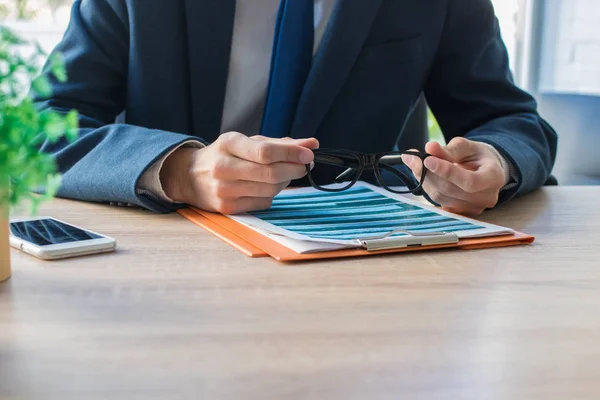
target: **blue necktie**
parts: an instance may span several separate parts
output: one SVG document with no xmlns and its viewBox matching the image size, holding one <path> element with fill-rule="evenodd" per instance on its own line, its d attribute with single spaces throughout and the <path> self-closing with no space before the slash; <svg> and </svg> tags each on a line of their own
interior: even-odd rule
<svg viewBox="0 0 600 400">
<path fill-rule="evenodd" d="M 269 137 L 282 137 L 289 136 L 295 114 L 296 109 L 312 64 L 314 39 L 314 0 L 281 0 L 276 25 L 271 63 L 271 70 L 261 131 L 262 135 Z"/>
</svg>

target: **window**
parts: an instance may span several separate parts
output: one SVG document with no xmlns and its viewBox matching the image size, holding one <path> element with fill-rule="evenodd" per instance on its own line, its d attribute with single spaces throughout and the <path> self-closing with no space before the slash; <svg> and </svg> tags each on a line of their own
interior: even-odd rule
<svg viewBox="0 0 600 400">
<path fill-rule="evenodd" d="M 519 29 L 520 17 L 522 17 L 523 0 L 492 0 L 497 18 L 498 18 L 503 39 L 506 45 L 510 59 L 510 66 L 513 73 L 518 73 L 518 64 L 519 56 L 518 52 L 519 34 Z"/>
<path fill-rule="evenodd" d="M 50 52 L 53 48 L 60 40 L 69 21 L 71 6 L 74 0 L 0 0 L 0 20 L 2 24 L 7 26 L 19 33 L 19 35 L 28 40 L 36 40 L 46 52 Z"/>
</svg>

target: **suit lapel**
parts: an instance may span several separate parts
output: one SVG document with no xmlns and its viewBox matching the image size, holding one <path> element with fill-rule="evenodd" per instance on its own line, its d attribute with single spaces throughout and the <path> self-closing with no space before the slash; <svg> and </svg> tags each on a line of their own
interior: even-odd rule
<svg viewBox="0 0 600 400">
<path fill-rule="evenodd" d="M 234 24 L 236 0 L 220 0 L 216 2 L 205 0 L 184 0 L 188 35 L 188 53 L 190 69 L 190 75 L 193 134 L 210 140 L 215 139 L 220 132 L 221 122 L 225 97 Z"/>
<path fill-rule="evenodd" d="M 314 60 L 312 68 L 299 103 L 292 129 L 292 137 L 298 138 L 315 135 L 327 112 L 333 103 L 335 98 L 351 71 L 371 28 L 383 0 L 339 0 Z"/>
</svg>

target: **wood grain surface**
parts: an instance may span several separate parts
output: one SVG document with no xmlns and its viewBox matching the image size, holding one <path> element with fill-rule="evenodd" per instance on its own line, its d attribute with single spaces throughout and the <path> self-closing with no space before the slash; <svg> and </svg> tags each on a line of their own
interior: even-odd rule
<svg viewBox="0 0 600 400">
<path fill-rule="evenodd" d="M 58 200 L 44 206 L 43 213 L 112 236 L 119 242 L 117 253 L 55 262 L 44 262 L 12 250 L 13 277 L 0 287 L 0 399 L 87 399 L 512 399 L 600 399 L 600 187 L 549 187 L 485 214 L 482 219 L 537 236 L 532 246 L 472 251 L 441 251 L 286 265 L 267 258 L 250 259 L 177 215 L 156 215 L 138 210 Z"/>
</svg>

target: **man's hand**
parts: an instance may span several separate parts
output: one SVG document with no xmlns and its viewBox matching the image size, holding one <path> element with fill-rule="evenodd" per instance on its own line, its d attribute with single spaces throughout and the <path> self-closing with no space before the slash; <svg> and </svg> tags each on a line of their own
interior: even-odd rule
<svg viewBox="0 0 600 400">
<path fill-rule="evenodd" d="M 290 184 L 291 180 L 302 178 L 306 175 L 306 165 L 313 161 L 314 155 L 311 149 L 316 149 L 320 146 L 316 139 L 273 139 L 260 136 L 248 137 L 238 132 L 230 132 L 222 135 L 212 144 L 202 149 L 179 148 L 166 159 L 160 173 L 161 182 L 166 194 L 176 202 L 186 203 L 207 211 L 229 214 L 234 214 L 270 208 L 274 196 Z"/>
<path fill-rule="evenodd" d="M 469 140 L 458 136 L 445 147 L 436 142 L 428 142 L 425 151 L 432 156 L 425 159 L 425 166 L 428 170 L 425 177 L 424 189 L 427 194 L 447 211 L 467 215 L 479 215 L 487 208 L 492 208 L 497 204 L 500 190 L 507 182 L 507 173 L 499 156 L 493 148 L 487 144 Z M 414 163 L 411 156 L 403 156 L 404 162 L 412 169 L 414 174 L 420 178 L 422 173 L 421 163 Z"/>
</svg>

